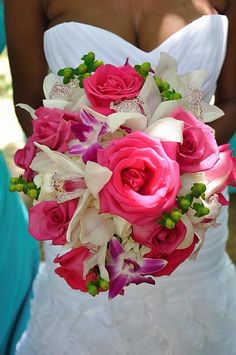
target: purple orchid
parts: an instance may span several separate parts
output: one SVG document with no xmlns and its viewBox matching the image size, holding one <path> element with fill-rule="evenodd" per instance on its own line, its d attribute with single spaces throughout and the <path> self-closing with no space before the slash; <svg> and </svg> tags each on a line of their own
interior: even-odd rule
<svg viewBox="0 0 236 355">
<path fill-rule="evenodd" d="M 167 261 L 162 259 L 140 258 L 139 260 L 135 260 L 133 256 L 130 252 L 126 252 L 120 243 L 116 238 L 112 238 L 109 244 L 109 250 L 112 260 L 106 265 L 109 275 L 110 281 L 109 298 L 113 298 L 120 294 L 125 286 L 131 283 L 139 284 L 144 283 L 155 284 L 155 280 L 150 277 L 145 277 L 144 275 L 152 274 L 152 273 L 160 271 L 164 267 L 167 265 Z"/>
<path fill-rule="evenodd" d="M 69 154 L 74 155 L 82 155 L 83 160 L 85 163 L 89 160 L 97 162 L 97 150 L 101 146 L 97 143 L 99 137 L 107 133 L 108 129 L 107 125 L 99 121 L 91 115 L 85 111 L 81 109 L 80 116 L 81 122 L 72 125 L 71 130 L 74 134 L 77 140 L 72 142 L 72 147 L 71 145 Z"/>
</svg>

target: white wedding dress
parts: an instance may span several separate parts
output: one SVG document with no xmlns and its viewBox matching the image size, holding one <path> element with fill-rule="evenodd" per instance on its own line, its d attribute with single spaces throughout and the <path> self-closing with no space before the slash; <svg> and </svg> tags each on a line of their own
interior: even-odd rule
<svg viewBox="0 0 236 355">
<path fill-rule="evenodd" d="M 225 245 L 227 237 L 227 208 L 224 208 L 219 218 L 220 226 L 208 232 L 205 243 L 196 261 L 188 261 L 181 265 L 171 277 L 160 278 L 155 287 L 145 284 L 138 286 L 128 286 L 125 297 L 120 296 L 109 302 L 105 293 L 95 298 L 73 290 L 60 278 L 54 274 L 53 260 L 58 250 L 55 246 L 45 243 L 46 261 L 38 275 L 35 283 L 31 317 L 26 331 L 17 347 L 17 355 L 165 355 L 236 355 L 236 278 L 235 269 L 225 251 Z M 113 33 L 94 26 L 74 22 L 62 23 L 46 31 L 44 40 L 46 57 L 51 70 L 56 73 L 59 68 L 78 65 L 83 54 L 93 50 L 97 58 L 116 65 L 122 65 L 128 57 L 131 64 L 150 61 L 154 68 L 157 64 L 160 52 L 164 51 L 175 57 L 179 65 L 179 72 L 183 73 L 198 69 L 207 69 L 209 74 L 203 88 L 205 99 L 210 100 L 215 90 L 217 81 L 224 59 L 226 49 L 228 21 L 224 15 L 206 15 L 196 20 L 173 35 L 158 47 L 149 52 L 144 52 Z"/>
</svg>

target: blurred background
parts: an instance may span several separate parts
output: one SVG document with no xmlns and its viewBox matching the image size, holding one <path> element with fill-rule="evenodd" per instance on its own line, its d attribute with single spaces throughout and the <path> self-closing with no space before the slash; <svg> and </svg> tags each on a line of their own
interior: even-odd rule
<svg viewBox="0 0 236 355">
<path fill-rule="evenodd" d="M 13 103 L 12 98 L 12 91 L 11 78 L 6 48 L 0 56 L 0 120 L 1 124 L 0 137 L 0 149 L 2 150 L 10 169 L 12 175 L 17 176 L 19 172 L 14 165 L 13 158 L 14 153 L 16 149 L 24 145 L 24 136 L 20 126 L 15 115 Z M 230 234 L 228 242 L 227 249 L 231 257 L 236 265 L 236 193 L 230 195 L 230 214 L 229 218 L 230 230 Z"/>
</svg>

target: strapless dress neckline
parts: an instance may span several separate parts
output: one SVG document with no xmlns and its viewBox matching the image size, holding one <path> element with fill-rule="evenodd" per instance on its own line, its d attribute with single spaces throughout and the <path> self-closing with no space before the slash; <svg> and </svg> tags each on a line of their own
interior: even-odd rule
<svg viewBox="0 0 236 355">
<path fill-rule="evenodd" d="M 68 21 L 57 24 L 51 27 L 45 31 L 44 36 L 47 36 L 48 32 L 54 31 L 61 27 L 67 26 L 76 27 L 74 26 L 81 27 L 90 28 L 99 32 L 103 35 L 108 35 L 106 36 L 114 37 L 121 42 L 122 42 L 129 46 L 132 51 L 135 50 L 138 52 L 144 53 L 146 55 L 153 55 L 156 51 L 161 49 L 163 47 L 170 41 L 177 36 L 182 35 L 183 32 L 188 31 L 191 27 L 195 26 L 199 26 L 199 27 L 203 26 L 205 22 L 216 17 L 224 17 L 227 21 L 227 17 L 225 15 L 217 14 L 206 14 L 208 15 L 203 15 L 196 19 L 195 19 L 188 24 L 181 28 L 175 32 L 165 40 L 154 48 L 152 50 L 148 51 L 143 50 L 125 39 L 119 35 L 115 33 L 104 28 L 89 24 L 84 23 L 77 21 Z"/>
</svg>

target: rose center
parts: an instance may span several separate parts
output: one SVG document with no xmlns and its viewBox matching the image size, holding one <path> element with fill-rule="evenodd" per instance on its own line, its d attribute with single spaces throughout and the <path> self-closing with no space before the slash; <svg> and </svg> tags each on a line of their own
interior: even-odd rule
<svg viewBox="0 0 236 355">
<path fill-rule="evenodd" d="M 196 149 L 196 143 L 194 139 L 191 134 L 188 133 L 188 135 L 184 135 L 183 139 L 184 137 L 183 143 L 180 147 L 180 152 L 184 154 L 188 154 L 193 153 Z"/>
<path fill-rule="evenodd" d="M 123 183 L 127 185 L 132 189 L 135 191 L 138 191 L 144 186 L 145 182 L 145 175 L 146 175 L 144 171 L 142 171 L 135 169 L 132 168 L 128 169 L 124 169 L 122 172 L 122 179 Z"/>
</svg>

